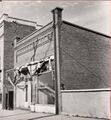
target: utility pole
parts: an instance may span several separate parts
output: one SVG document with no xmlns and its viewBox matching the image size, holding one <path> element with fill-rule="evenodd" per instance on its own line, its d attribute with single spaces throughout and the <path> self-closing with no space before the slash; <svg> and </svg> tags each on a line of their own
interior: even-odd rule
<svg viewBox="0 0 111 120">
<path fill-rule="evenodd" d="M 56 114 L 60 114 L 61 112 L 61 98 L 60 83 L 61 78 L 60 71 L 60 46 L 61 32 L 62 18 L 62 10 L 64 9 L 60 8 L 56 7 L 58 8 L 54 8 L 56 9 L 52 10 L 53 16 L 53 20 L 54 34 L 54 52 L 55 66 L 55 95 L 56 101 L 55 99 L 56 103 Z"/>
</svg>

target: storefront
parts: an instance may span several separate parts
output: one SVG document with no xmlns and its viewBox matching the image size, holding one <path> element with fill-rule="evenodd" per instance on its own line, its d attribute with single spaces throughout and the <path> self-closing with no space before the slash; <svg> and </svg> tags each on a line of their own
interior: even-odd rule
<svg viewBox="0 0 111 120">
<path fill-rule="evenodd" d="M 41 109 L 35 109 L 38 108 L 41 104 L 41 107 L 45 106 L 49 106 L 53 111 L 49 109 L 49 111 L 55 113 L 55 91 L 54 70 L 55 72 L 54 65 L 55 65 L 54 60 L 54 46 L 52 22 L 47 25 L 39 30 L 34 32 L 27 37 L 19 41 L 15 40 L 15 65 L 16 86 L 15 90 L 16 94 L 15 97 L 16 107 L 21 108 L 25 108 L 30 109 L 33 111 L 38 111 Z M 43 111 L 44 107 L 42 110 L 44 113 L 46 111 L 46 107 L 45 110 L 44 112 L 44 110 Z M 21 101 L 22 99 L 22 103 Z"/>
</svg>

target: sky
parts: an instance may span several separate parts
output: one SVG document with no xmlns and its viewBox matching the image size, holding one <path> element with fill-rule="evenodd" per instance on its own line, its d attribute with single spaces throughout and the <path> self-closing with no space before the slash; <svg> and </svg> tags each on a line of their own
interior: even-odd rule
<svg viewBox="0 0 111 120">
<path fill-rule="evenodd" d="M 65 20 L 78 25 L 94 30 L 107 35 L 110 35 L 111 29 L 111 21 L 110 23 L 111 15 L 111 2 L 109 1 L 76 1 L 70 1 L 67 0 L 63 1 L 64 0 L 60 1 L 59 0 L 53 1 L 38 0 L 26 1 L 14 1 L 8 0 L 9 1 L 2 0 L 4 1 L 0 2 L 0 17 L 3 13 L 7 13 L 9 16 L 34 21 L 41 25 L 45 25 L 52 21 L 52 15 L 51 10 L 55 8 L 55 7 L 59 7 L 63 8 L 63 20 Z"/>
</svg>

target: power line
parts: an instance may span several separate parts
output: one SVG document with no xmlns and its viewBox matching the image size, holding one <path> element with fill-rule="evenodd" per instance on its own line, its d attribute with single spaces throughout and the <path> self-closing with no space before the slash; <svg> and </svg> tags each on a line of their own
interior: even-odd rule
<svg viewBox="0 0 111 120">
<path fill-rule="evenodd" d="M 39 40 L 37 37 L 37 41 L 33 42 L 32 45 L 33 43 L 33 48 L 34 52 L 31 58 L 31 60 L 33 60 L 34 62 L 36 53 Z"/>
<path fill-rule="evenodd" d="M 51 37 L 50 39 L 48 35 L 49 44 L 49 45 L 45 53 L 44 58 L 45 59 L 48 52 L 50 48 L 51 44 L 51 42 L 52 38 Z M 50 36 L 52 37 L 54 35 Z"/>
</svg>

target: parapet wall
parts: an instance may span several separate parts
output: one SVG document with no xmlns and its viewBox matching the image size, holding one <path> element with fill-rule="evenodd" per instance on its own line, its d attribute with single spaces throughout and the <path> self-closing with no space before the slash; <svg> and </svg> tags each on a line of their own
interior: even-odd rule
<svg viewBox="0 0 111 120">
<path fill-rule="evenodd" d="M 105 118 L 109 119 L 110 117 L 110 90 L 102 89 L 98 89 L 100 90 L 77 90 L 79 91 L 74 90 L 70 91 L 72 90 L 66 91 L 68 90 L 62 91 L 62 112 L 66 114 L 70 114 L 76 116 L 92 117 Z"/>
</svg>

